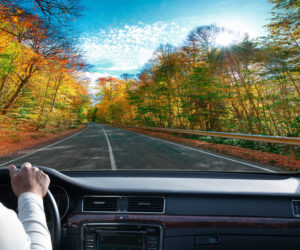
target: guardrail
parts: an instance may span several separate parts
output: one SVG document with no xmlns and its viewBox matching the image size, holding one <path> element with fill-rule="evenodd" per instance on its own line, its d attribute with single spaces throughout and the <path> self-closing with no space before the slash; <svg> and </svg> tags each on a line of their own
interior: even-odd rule
<svg viewBox="0 0 300 250">
<path fill-rule="evenodd" d="M 173 129 L 168 128 L 148 127 L 143 127 L 129 126 L 125 126 L 128 127 L 142 129 L 152 130 L 166 132 L 182 134 L 187 134 L 196 135 L 207 136 L 211 137 L 212 144 L 213 142 L 214 144 L 213 137 L 227 138 L 234 139 L 247 140 L 261 142 L 281 144 L 284 144 L 289 146 L 292 160 L 293 159 L 297 159 L 296 152 L 294 147 L 300 147 L 300 137 L 290 137 L 272 136 L 258 135 L 254 135 L 234 133 L 225 133 L 221 132 L 203 131 L 195 130 Z"/>
</svg>

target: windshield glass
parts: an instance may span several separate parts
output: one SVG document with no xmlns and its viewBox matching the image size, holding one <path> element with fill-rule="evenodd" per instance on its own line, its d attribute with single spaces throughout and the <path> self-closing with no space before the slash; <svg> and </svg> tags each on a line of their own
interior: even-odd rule
<svg viewBox="0 0 300 250">
<path fill-rule="evenodd" d="M 0 167 L 27 162 L 60 170 L 174 170 L 277 173 L 300 171 L 299 135 L 300 131 L 299 30 L 299 1 L 291 0 L 125 0 L 0 0 Z"/>
</svg>

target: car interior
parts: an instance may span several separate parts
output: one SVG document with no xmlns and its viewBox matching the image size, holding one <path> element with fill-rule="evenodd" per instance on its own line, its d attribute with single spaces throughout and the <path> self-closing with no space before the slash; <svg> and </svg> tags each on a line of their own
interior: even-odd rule
<svg viewBox="0 0 300 250">
<path fill-rule="evenodd" d="M 300 241 L 300 199 L 299 176 L 294 174 L 224 173 L 153 171 L 59 171 L 44 167 L 40 167 L 51 179 L 50 190 L 46 196 L 44 202 L 48 226 L 51 234 L 54 249 L 92 250 L 105 249 L 145 249 L 149 250 L 214 249 L 299 249 Z M 7 169 L 2 168 L 0 172 L 0 201 L 8 207 L 17 210 L 17 198 L 13 195 L 10 185 L 10 181 Z"/>
</svg>

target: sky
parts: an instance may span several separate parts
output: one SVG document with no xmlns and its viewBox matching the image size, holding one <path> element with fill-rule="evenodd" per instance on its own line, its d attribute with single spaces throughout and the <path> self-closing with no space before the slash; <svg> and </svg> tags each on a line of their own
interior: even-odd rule
<svg viewBox="0 0 300 250">
<path fill-rule="evenodd" d="M 272 6 L 267 0 L 82 0 L 82 4 L 86 10 L 84 16 L 76 21 L 76 26 L 80 32 L 80 47 L 87 62 L 93 65 L 93 70 L 86 74 L 93 82 L 98 77 L 111 75 L 117 77 L 124 73 L 135 74 L 139 73 L 144 65 L 150 58 L 159 45 L 169 43 L 176 46 L 182 45 L 188 34 L 194 28 L 203 25 L 214 24 L 225 27 L 241 34 L 247 33 L 252 38 L 264 35 L 265 29 L 263 25 L 267 24 Z"/>
</svg>

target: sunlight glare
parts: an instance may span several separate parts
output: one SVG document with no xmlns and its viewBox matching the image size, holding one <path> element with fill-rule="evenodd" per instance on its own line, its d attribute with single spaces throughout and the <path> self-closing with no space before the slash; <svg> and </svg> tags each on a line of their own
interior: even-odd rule
<svg viewBox="0 0 300 250">
<path fill-rule="evenodd" d="M 237 42 L 239 40 L 237 35 L 231 32 L 225 31 L 221 33 L 217 36 L 216 41 L 216 45 L 220 46 L 224 46 L 225 47 Z"/>
</svg>

